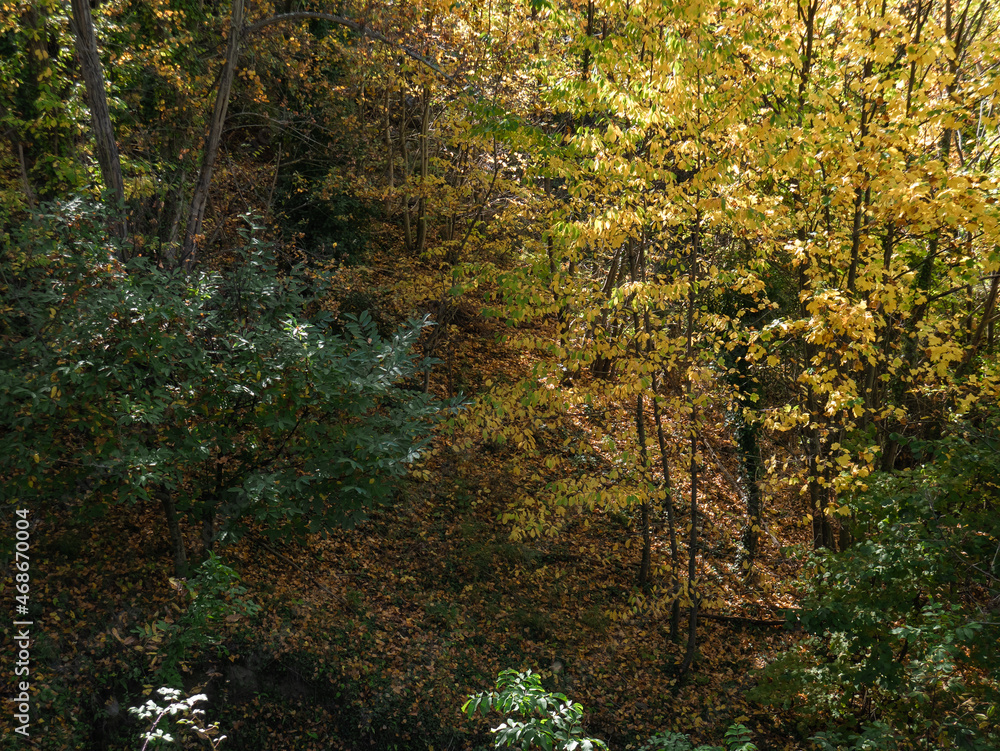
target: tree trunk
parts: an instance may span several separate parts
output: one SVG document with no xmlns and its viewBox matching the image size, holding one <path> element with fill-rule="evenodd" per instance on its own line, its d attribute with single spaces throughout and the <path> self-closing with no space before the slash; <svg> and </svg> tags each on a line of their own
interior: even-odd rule
<svg viewBox="0 0 1000 751">
<path fill-rule="evenodd" d="M 1000 290 L 1000 273 L 995 273 L 985 302 L 979 324 L 971 335 L 971 339 L 959 369 L 959 373 L 964 373 L 972 362 L 983 340 L 983 335 L 987 328 L 988 324 L 992 323 L 993 317 L 997 306 L 998 294 Z"/>
<path fill-rule="evenodd" d="M 245 0 L 233 0 L 225 60 L 221 73 L 210 128 L 205 144 L 201 171 L 192 197 L 180 262 L 185 268 L 190 269 L 196 260 L 197 242 L 201 233 L 215 164 L 219 149 L 244 30 L 244 14 Z M 168 260 L 175 260 L 168 255 Z"/>
<path fill-rule="evenodd" d="M 635 419 L 641 462 L 641 470 L 642 484 L 647 488 L 641 504 L 641 531 L 643 543 L 638 580 L 638 587 L 644 590 L 648 588 L 651 563 L 651 545 L 652 541 L 650 513 L 649 492 L 652 488 L 651 466 L 646 443 L 646 434 L 644 396 L 640 382 L 640 391 L 636 396 Z M 633 283 L 645 282 L 645 259 L 642 242 L 637 243 L 630 237 L 627 243 L 629 256 L 630 278 Z M 644 354 L 648 357 L 653 353 L 647 340 L 647 346 L 642 346 L 640 334 L 642 330 L 638 305 L 633 303 L 633 320 L 635 357 L 638 362 Z M 643 313 L 648 321 L 648 312 L 643 301 Z M 654 390 L 653 399 L 655 403 L 656 395 Z"/>
<path fill-rule="evenodd" d="M 696 585 L 696 572 L 698 537 L 698 481 L 699 477 L 698 448 L 700 434 L 698 426 L 698 410 L 694 390 L 694 382 L 691 371 L 694 366 L 694 353 L 693 338 L 700 250 L 701 214 L 699 210 L 695 217 L 694 228 L 689 260 L 689 273 L 686 333 L 686 387 L 690 410 L 689 430 L 690 434 L 690 528 L 688 547 L 688 590 L 690 601 L 687 642 L 684 657 L 679 669 L 680 674 L 684 675 L 691 667 L 697 646 L 697 626 L 700 601 Z"/>
<path fill-rule="evenodd" d="M 647 590 L 649 583 L 649 574 L 651 562 L 651 544 L 650 513 L 648 497 L 644 497 L 641 504 L 641 531 L 643 543 L 637 584 L 640 589 Z M 646 476 L 649 466 L 646 445 L 646 438 L 643 394 L 639 393 L 636 397 L 635 418 L 642 465 L 641 471 L 644 485 L 647 485 Z"/>
<path fill-rule="evenodd" d="M 407 116 L 405 98 L 405 90 L 400 88 L 400 119 L 399 142 L 402 164 L 402 179 L 401 184 L 404 188 L 402 199 L 402 203 L 404 226 L 404 246 L 408 252 L 412 251 L 414 242 L 411 224 L 411 216 L 409 203 L 410 199 L 408 186 L 410 175 L 408 152 L 406 140 L 406 130 Z"/>
<path fill-rule="evenodd" d="M 395 185 L 394 162 L 394 148 L 391 136 L 391 98 L 388 86 L 385 93 L 385 141 L 387 160 L 387 174 L 389 190 L 387 193 L 385 208 L 385 212 L 387 216 L 391 213 Z"/>
<path fill-rule="evenodd" d="M 594 0 L 588 0 L 586 34 L 589 40 L 593 36 L 594 26 L 594 17 L 595 7 Z M 590 79 L 590 72 L 591 54 L 588 46 L 583 53 L 581 67 L 581 80 L 586 81 Z"/>
<path fill-rule="evenodd" d="M 763 504 L 759 484 L 761 460 L 759 442 L 759 426 L 755 423 L 748 423 L 742 412 L 742 403 L 738 402 L 737 409 L 741 413 L 735 416 L 736 425 L 736 444 L 739 455 L 739 477 L 745 493 L 747 514 L 747 520 L 742 535 L 742 539 L 745 557 L 742 563 L 745 575 L 750 575 L 758 553 L 763 511 Z"/>
<path fill-rule="evenodd" d="M 679 591 L 679 573 L 681 563 L 678 546 L 676 530 L 676 517 L 673 499 L 673 491 L 666 442 L 658 400 L 658 389 L 657 378 L 654 372 L 652 383 L 654 394 L 652 402 L 654 419 L 656 428 L 658 445 L 660 453 L 665 496 L 664 503 L 667 515 L 668 534 L 671 556 L 672 593 L 674 598 L 671 609 L 670 634 L 672 640 L 676 642 L 679 632 L 679 618 L 680 612 Z M 646 325 L 647 333 L 651 331 L 650 323 L 647 310 L 646 317 Z"/>
<path fill-rule="evenodd" d="M 421 255 L 425 250 L 427 235 L 427 180 L 429 169 L 429 141 L 428 137 L 430 110 L 430 89 L 425 86 L 423 90 L 421 125 L 419 140 L 419 161 L 420 195 L 417 208 L 417 221 L 416 252 Z"/>
<path fill-rule="evenodd" d="M 108 105 L 105 81 L 99 55 L 89 0 L 71 0 L 71 27 L 74 35 L 78 57 L 85 84 L 95 140 L 96 153 L 105 189 L 111 193 L 115 204 L 114 209 L 116 214 L 124 211 L 125 196 L 120 158 Z M 127 226 L 123 214 L 117 225 L 117 233 L 122 240 L 127 236 Z"/>
<path fill-rule="evenodd" d="M 172 554 L 174 561 L 175 575 L 179 578 L 185 578 L 188 574 L 188 568 L 185 544 L 181 532 L 175 504 L 168 490 L 160 488 L 159 497 L 164 511 L 171 543 Z"/>
</svg>

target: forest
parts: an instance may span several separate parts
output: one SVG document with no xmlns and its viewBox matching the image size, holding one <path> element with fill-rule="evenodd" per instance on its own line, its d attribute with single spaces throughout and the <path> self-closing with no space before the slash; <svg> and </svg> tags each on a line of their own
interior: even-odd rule
<svg viewBox="0 0 1000 751">
<path fill-rule="evenodd" d="M 998 751 L 1000 740 L 1000 6 L 987 0 L 0 0 L 0 553 L 3 559 L 2 748 L 461 751 L 508 747 L 546 751 Z"/>
</svg>

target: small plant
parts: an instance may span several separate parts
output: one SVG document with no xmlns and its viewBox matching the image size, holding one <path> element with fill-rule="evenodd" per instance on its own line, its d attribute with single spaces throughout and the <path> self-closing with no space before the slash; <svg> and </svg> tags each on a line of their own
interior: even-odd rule
<svg viewBox="0 0 1000 751">
<path fill-rule="evenodd" d="M 728 728 L 724 736 L 725 743 L 728 751 L 757 751 L 756 745 L 751 742 L 751 736 L 749 728 L 740 723 L 735 723 Z"/>
<path fill-rule="evenodd" d="M 150 729 L 143 734 L 144 741 L 141 751 L 145 751 L 152 743 L 153 747 L 173 743 L 175 737 L 158 726 L 164 717 L 180 715 L 175 721 L 177 725 L 187 727 L 198 737 L 206 741 L 212 749 L 217 749 L 226 736 L 219 734 L 218 722 L 203 727 L 204 710 L 194 707 L 197 703 L 208 700 L 203 693 L 181 699 L 181 690 L 163 687 L 157 691 L 163 699 L 150 698 L 144 705 L 129 708 L 129 712 L 144 721 L 153 719 Z M 165 706 L 161 706 L 159 701 L 167 702 Z"/>
<path fill-rule="evenodd" d="M 491 731 L 495 737 L 495 748 L 518 746 L 523 749 L 540 748 L 546 751 L 590 751 L 608 748 L 602 740 L 584 737 L 582 725 L 583 708 L 581 704 L 570 702 L 564 694 L 545 692 L 539 676 L 529 671 L 521 673 L 510 668 L 501 672 L 497 679 L 496 690 L 471 696 L 461 709 L 470 718 L 478 711 L 485 715 L 492 710 L 520 715 L 523 719 L 507 719 Z"/>
<path fill-rule="evenodd" d="M 694 748 L 689 738 L 685 734 L 670 732 L 662 732 L 655 735 L 642 747 L 641 751 L 757 751 L 757 746 L 750 741 L 750 730 L 739 722 L 730 726 L 724 735 L 725 749 L 719 746 L 703 745 Z"/>
<path fill-rule="evenodd" d="M 692 751 L 692 745 L 690 740 L 687 735 L 679 733 L 667 731 L 663 731 L 654 735 L 642 747 L 639 751 Z"/>
<path fill-rule="evenodd" d="M 162 680 L 168 684 L 181 685 L 181 671 L 187 669 L 186 660 L 199 655 L 208 647 L 214 647 L 224 652 L 221 627 L 228 618 L 245 616 L 252 618 L 260 610 L 260 606 L 242 597 L 247 591 L 240 583 L 238 574 L 213 553 L 199 567 L 198 575 L 191 582 L 172 580 L 179 589 L 185 590 L 190 598 L 188 609 L 175 623 L 162 620 L 136 628 L 136 633 L 147 641 L 147 652 L 155 653 L 153 664 L 159 663 L 158 671 Z"/>
<path fill-rule="evenodd" d="M 508 668 L 499 674 L 495 690 L 470 696 L 461 709 L 470 718 L 479 712 L 485 715 L 491 711 L 519 715 L 520 719 L 508 718 L 492 730 L 495 748 L 517 746 L 524 749 L 540 748 L 544 751 L 590 751 L 609 748 L 599 739 L 585 737 L 582 726 L 583 706 L 578 703 L 570 702 L 564 694 L 545 692 L 539 676 L 529 670 L 523 673 Z M 757 747 L 750 741 L 750 730 L 745 726 L 737 722 L 728 728 L 724 736 L 726 748 L 704 745 L 694 748 L 689 738 L 684 734 L 669 732 L 658 733 L 648 740 L 640 751 L 757 751 Z"/>
</svg>

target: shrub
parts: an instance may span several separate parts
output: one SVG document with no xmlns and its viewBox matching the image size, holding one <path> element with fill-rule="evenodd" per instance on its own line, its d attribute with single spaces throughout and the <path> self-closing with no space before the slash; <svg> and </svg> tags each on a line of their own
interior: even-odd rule
<svg viewBox="0 0 1000 751">
<path fill-rule="evenodd" d="M 145 751 L 150 745 L 154 748 L 174 744 L 175 739 L 170 733 L 159 726 L 162 720 L 168 716 L 174 718 L 177 726 L 190 729 L 190 733 L 205 741 L 211 749 L 217 749 L 226 736 L 220 736 L 218 723 L 204 724 L 204 711 L 194 706 L 208 699 L 204 694 L 181 697 L 181 690 L 169 688 L 160 688 L 157 692 L 161 698 L 150 698 L 142 705 L 129 708 L 129 712 L 142 721 L 153 720 L 150 729 L 141 735 L 144 741 L 141 751 Z"/>
<path fill-rule="evenodd" d="M 940 440 L 910 444 L 923 463 L 903 472 L 873 476 L 869 491 L 856 500 L 859 542 L 842 552 L 819 556 L 813 561 L 801 621 L 809 636 L 803 645 L 770 666 L 756 695 L 769 702 L 807 708 L 810 715 L 825 717 L 825 727 L 813 739 L 824 749 L 995 749 L 1000 747 L 1000 631 L 995 614 L 1000 595 L 998 488 L 995 480 L 1000 474 L 1000 416 L 994 405 L 974 424 L 957 424 Z"/>
<path fill-rule="evenodd" d="M 242 261 L 227 272 L 204 271 L 188 274 L 160 269 L 142 257 L 120 264 L 85 205 L 74 204 L 42 223 L 24 227 L 20 241 L 0 252 L 0 283 L 6 304 L 0 310 L 0 475 L 18 504 L 68 503 L 81 515 L 101 513 L 110 505 L 158 502 L 163 508 L 179 573 L 187 569 L 180 519 L 201 524 L 206 551 L 217 538 L 230 539 L 256 523 L 273 535 L 301 535 L 359 521 L 370 507 L 389 499 L 407 464 L 419 456 L 432 422 L 443 406 L 421 393 L 397 387 L 421 367 L 411 351 L 426 321 L 415 321 L 384 340 L 366 313 L 345 320 L 346 335 L 331 334 L 329 313 L 304 314 L 315 309 L 323 286 L 299 268 L 280 276 L 250 228 Z"/>
<path fill-rule="evenodd" d="M 495 748 L 516 746 L 525 749 L 539 748 L 543 751 L 590 751 L 609 748 L 602 740 L 585 736 L 582 725 L 583 711 L 582 704 L 571 702 L 564 694 L 548 692 L 542 686 L 540 677 L 530 671 L 522 672 L 507 668 L 499 674 L 495 690 L 470 696 L 461 709 L 470 719 L 478 712 L 485 715 L 493 711 L 509 716 L 492 730 Z M 734 724 L 725 733 L 726 749 L 712 746 L 699 746 L 693 751 L 756 751 L 756 746 L 750 742 L 749 730 L 741 724 Z M 687 736 L 679 733 L 663 732 L 653 736 L 643 747 L 641 751 L 692 751 L 692 744 Z"/>
</svg>

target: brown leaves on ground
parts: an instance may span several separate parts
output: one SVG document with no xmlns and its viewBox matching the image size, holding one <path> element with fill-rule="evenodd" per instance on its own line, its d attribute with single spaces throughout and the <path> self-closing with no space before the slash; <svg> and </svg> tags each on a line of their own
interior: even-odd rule
<svg viewBox="0 0 1000 751">
<path fill-rule="evenodd" d="M 353 531 L 336 531 L 299 548 L 254 532 L 222 552 L 263 609 L 254 621 L 233 617 L 219 624 L 224 650 L 210 647 L 182 662 L 186 683 L 210 693 L 209 719 L 220 721 L 234 748 L 350 749 L 394 743 L 412 745 L 448 738 L 454 749 L 484 744 L 486 725 L 465 720 L 458 710 L 467 694 L 488 688 L 503 667 L 531 668 L 542 675 L 547 686 L 584 704 L 589 731 L 622 748 L 666 729 L 689 733 L 697 740 L 717 742 L 730 722 L 745 721 L 757 734 L 760 748 L 781 748 L 785 737 L 781 718 L 747 702 L 746 693 L 759 669 L 794 638 L 781 627 L 753 624 L 753 619 L 778 619 L 796 600 L 790 584 L 796 565 L 783 548 L 806 540 L 809 530 L 796 498 L 768 504 L 763 549 L 751 587 L 737 569 L 736 554 L 745 511 L 720 465 L 735 464 L 721 428 L 709 428 L 705 438 L 718 450 L 704 468 L 702 556 L 698 570 L 706 613 L 748 617 L 747 622 L 702 620 L 695 669 L 683 679 L 676 672 L 684 648 L 669 638 L 669 610 L 665 602 L 667 552 L 665 534 L 654 537 L 652 594 L 635 589 L 641 541 L 632 513 L 604 510 L 570 512 L 555 537 L 512 539 L 503 519 L 524 491 L 523 478 L 553 472 L 540 458 L 531 466 L 517 447 L 466 434 L 443 432 L 393 504 Z M 70 748 L 87 725 L 97 747 L 120 747 L 128 721 L 121 707 L 141 703 L 141 693 L 155 682 L 163 636 L 155 624 L 175 622 L 190 603 L 170 579 L 170 544 L 157 509 L 109 507 L 106 515 L 89 524 L 71 523 L 78 509 L 56 509 L 38 524 L 31 600 L 38 607 L 33 656 L 34 731 L 47 748 Z M 499 325 L 480 318 L 455 330 L 454 366 L 475 369 L 474 383 L 523 376 L 524 355 L 506 347 Z M 627 419 L 606 410 L 602 420 Z M 187 529 L 192 550 L 197 529 Z"/>
</svg>

